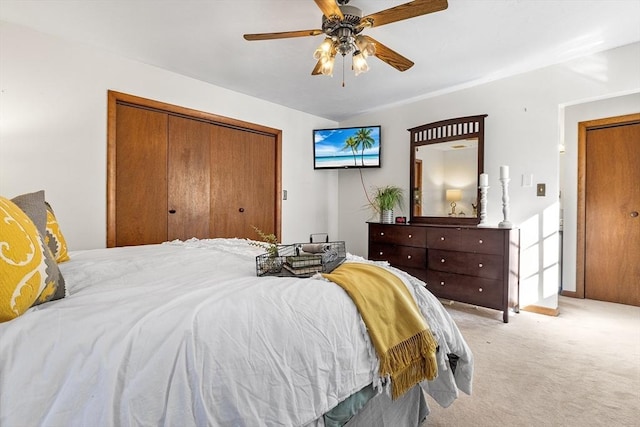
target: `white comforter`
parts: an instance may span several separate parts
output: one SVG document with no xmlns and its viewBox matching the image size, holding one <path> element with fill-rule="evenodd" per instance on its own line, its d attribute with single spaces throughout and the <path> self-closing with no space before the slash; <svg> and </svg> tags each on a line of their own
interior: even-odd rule
<svg viewBox="0 0 640 427">
<path fill-rule="evenodd" d="M 38 306 L 17 319 L 0 324 L 0 426 L 40 425 L 45 426 L 206 426 L 302 426 L 312 423 L 342 400 L 377 379 L 377 360 L 354 304 L 341 288 L 320 278 L 305 279 L 255 276 L 255 256 L 261 251 L 240 239 L 211 239 L 133 247 L 71 252 L 71 261 L 60 264 L 70 295 L 65 299 Z M 461 335 L 438 301 L 416 280 L 400 274 L 414 294 L 440 345 L 438 379 L 421 385 L 445 407 L 457 397 L 457 387 L 470 394 L 473 358 Z M 454 377 L 445 363 L 445 354 L 452 352 L 461 357 Z M 350 262 L 365 261 L 352 256 Z"/>
</svg>

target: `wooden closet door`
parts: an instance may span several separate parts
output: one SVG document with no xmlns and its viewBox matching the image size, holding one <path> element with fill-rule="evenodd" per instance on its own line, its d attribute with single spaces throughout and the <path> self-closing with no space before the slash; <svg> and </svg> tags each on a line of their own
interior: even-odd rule
<svg viewBox="0 0 640 427">
<path fill-rule="evenodd" d="M 115 246 L 123 246 L 160 243 L 167 239 L 167 178 L 166 174 L 167 156 L 167 114 L 160 112 L 118 104 L 116 130 L 117 135 L 115 155 L 116 159 L 115 212 Z"/>
<path fill-rule="evenodd" d="M 585 225 L 585 294 L 587 298 L 640 306 L 640 189 L 640 123 L 633 123 L 588 130 L 586 140 L 586 159 L 585 200 L 586 204 Z"/>
<path fill-rule="evenodd" d="M 277 185 L 277 154 L 276 139 L 272 136 L 221 126 L 214 126 L 211 150 L 211 222 L 212 234 L 218 237 L 244 237 L 260 240 L 251 226 L 257 227 L 265 233 L 277 233 L 276 217 Z"/>
<path fill-rule="evenodd" d="M 107 147 L 107 247 L 150 244 L 176 239 L 226 237 L 243 237 L 258 238 L 251 225 L 280 237 L 281 225 L 281 131 L 267 127 L 116 92 L 109 90 L 108 101 Z"/>
<path fill-rule="evenodd" d="M 167 173 L 168 171 L 168 240 L 180 239 L 185 240 L 193 237 L 200 238 L 208 238 L 213 236 L 210 231 L 210 158 L 209 154 L 213 125 L 205 122 L 176 116 L 169 116 L 169 132 Z"/>
</svg>

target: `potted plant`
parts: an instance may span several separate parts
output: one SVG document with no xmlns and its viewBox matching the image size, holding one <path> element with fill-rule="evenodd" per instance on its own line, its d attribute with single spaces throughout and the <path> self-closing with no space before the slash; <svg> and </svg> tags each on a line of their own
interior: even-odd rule
<svg viewBox="0 0 640 427">
<path fill-rule="evenodd" d="M 372 204 L 375 210 L 380 213 L 380 223 L 394 223 L 394 216 L 393 209 L 397 206 L 402 208 L 404 197 L 403 189 L 396 186 L 390 185 L 376 188 L 373 199 Z"/>
<path fill-rule="evenodd" d="M 273 233 L 269 234 L 266 234 L 261 230 L 255 226 L 251 226 L 261 238 L 264 242 L 252 241 L 250 239 L 249 244 L 255 246 L 260 247 L 266 250 L 266 253 L 257 257 L 258 274 L 259 276 L 270 273 L 277 273 L 281 271 L 282 266 L 282 262 L 278 252 L 278 243 L 277 238 Z"/>
</svg>

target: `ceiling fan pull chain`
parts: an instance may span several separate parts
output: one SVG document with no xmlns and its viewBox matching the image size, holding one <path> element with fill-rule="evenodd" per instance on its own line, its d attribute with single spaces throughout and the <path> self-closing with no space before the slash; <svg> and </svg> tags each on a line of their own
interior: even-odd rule
<svg viewBox="0 0 640 427">
<path fill-rule="evenodd" d="M 344 67 L 345 59 L 345 55 L 342 55 L 343 60 L 342 71 L 342 87 L 345 87 L 345 76 Z"/>
</svg>

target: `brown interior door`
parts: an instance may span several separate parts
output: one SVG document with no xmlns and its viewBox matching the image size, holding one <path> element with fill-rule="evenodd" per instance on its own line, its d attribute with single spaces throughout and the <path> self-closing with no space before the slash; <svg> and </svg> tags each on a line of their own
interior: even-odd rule
<svg viewBox="0 0 640 427">
<path fill-rule="evenodd" d="M 640 122 L 619 125 L 587 129 L 585 158 L 585 235 L 584 284 L 585 294 L 587 298 L 640 306 L 640 215 Z"/>
<path fill-rule="evenodd" d="M 175 116 L 169 116 L 169 134 L 167 171 L 168 175 L 168 240 L 180 239 L 185 240 L 193 237 L 200 238 L 211 238 L 210 231 L 209 214 L 210 200 L 210 158 L 209 154 L 212 124 L 201 121 Z"/>
<path fill-rule="evenodd" d="M 221 126 L 213 126 L 211 161 L 212 166 L 211 181 L 212 194 L 210 206 L 212 234 L 221 237 L 245 237 L 261 240 L 252 227 L 255 226 L 267 234 L 272 233 L 277 234 L 276 217 L 277 210 L 275 204 L 279 197 L 277 190 L 277 155 L 276 138 L 272 135 L 267 135 Z"/>
<path fill-rule="evenodd" d="M 414 187 L 413 189 L 414 193 L 413 216 L 422 216 L 422 188 L 423 172 L 422 168 L 423 164 L 421 159 L 416 159 L 414 165 Z"/>
<path fill-rule="evenodd" d="M 116 130 L 117 134 L 115 155 L 116 159 L 115 180 L 115 246 L 123 246 L 159 243 L 167 240 L 167 178 L 166 174 L 167 156 L 167 114 L 165 113 L 118 104 Z"/>
</svg>

